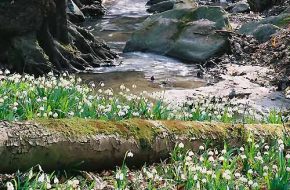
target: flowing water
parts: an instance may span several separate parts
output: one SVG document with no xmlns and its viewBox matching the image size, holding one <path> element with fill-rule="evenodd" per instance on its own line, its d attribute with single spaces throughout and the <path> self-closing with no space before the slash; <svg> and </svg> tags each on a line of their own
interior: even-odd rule
<svg viewBox="0 0 290 190">
<path fill-rule="evenodd" d="M 104 67 L 95 69 L 96 74 L 87 76 L 88 79 L 96 81 L 103 81 L 110 87 L 115 87 L 118 85 L 123 84 L 131 86 L 134 82 L 141 89 L 149 91 L 155 91 L 163 88 L 170 89 L 190 89 L 206 85 L 205 81 L 201 80 L 196 77 L 198 69 L 195 65 L 189 65 L 175 59 L 153 54 L 137 52 L 129 53 L 121 53 L 132 32 L 138 29 L 142 23 L 149 15 L 146 11 L 146 4 L 147 0 L 107 0 L 104 4 L 107 9 L 107 14 L 102 19 L 92 20 L 86 23 L 86 28 L 93 32 L 96 37 L 103 40 L 114 50 L 119 53 L 120 57 L 117 61 L 121 65 L 114 67 Z M 152 75 L 155 80 L 151 81 Z"/>
</svg>

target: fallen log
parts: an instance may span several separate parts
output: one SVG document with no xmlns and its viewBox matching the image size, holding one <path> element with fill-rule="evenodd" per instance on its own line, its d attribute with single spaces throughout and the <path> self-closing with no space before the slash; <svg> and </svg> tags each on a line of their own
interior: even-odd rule
<svg viewBox="0 0 290 190">
<path fill-rule="evenodd" d="M 222 146 L 225 141 L 232 146 L 238 146 L 245 142 L 249 132 L 260 138 L 261 137 L 267 139 L 283 135 L 284 129 L 289 133 L 290 125 L 283 126 L 279 125 L 256 124 L 252 125 L 232 124 L 202 122 L 186 121 L 155 121 L 136 119 L 117 121 L 103 121 L 79 119 L 60 119 L 58 120 L 49 119 L 24 122 L 12 122 L 0 121 L 0 172 L 10 173 L 19 170 L 26 170 L 33 166 L 39 164 L 46 170 L 51 170 L 73 168 L 85 170 L 93 170 L 112 169 L 117 165 L 122 163 L 125 153 L 130 150 L 134 153 L 134 158 L 128 158 L 128 164 L 132 166 L 142 165 L 146 162 L 151 162 L 166 158 L 177 142 L 183 142 L 185 146 L 194 150 L 198 150 L 198 147 L 204 143 L 210 142 L 216 146 L 218 145 Z"/>
</svg>

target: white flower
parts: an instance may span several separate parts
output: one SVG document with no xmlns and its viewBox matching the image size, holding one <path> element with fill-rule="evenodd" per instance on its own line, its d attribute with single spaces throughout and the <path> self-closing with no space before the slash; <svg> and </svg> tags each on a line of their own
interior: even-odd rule
<svg viewBox="0 0 290 190">
<path fill-rule="evenodd" d="M 279 139 L 278 142 L 278 144 L 283 144 L 283 140 Z"/>
<path fill-rule="evenodd" d="M 267 171 L 269 169 L 268 166 L 264 166 L 263 169 L 263 170 Z"/>
<path fill-rule="evenodd" d="M 226 152 L 226 150 L 224 149 L 220 152 L 223 154 L 227 153 Z"/>
<path fill-rule="evenodd" d="M 272 167 L 275 171 L 276 170 L 278 169 L 277 165 L 273 165 Z"/>
<path fill-rule="evenodd" d="M 242 148 L 241 146 L 240 151 L 242 151 L 243 153 L 244 149 L 243 146 Z"/>
<path fill-rule="evenodd" d="M 290 160 L 290 154 L 287 154 L 285 158 L 288 160 L 289 158 Z"/>
<path fill-rule="evenodd" d="M 104 87 L 105 85 L 102 81 L 100 84 L 101 87 Z"/>
<path fill-rule="evenodd" d="M 209 156 L 213 156 L 214 154 L 214 152 L 213 151 L 209 151 L 208 154 Z"/>
<path fill-rule="evenodd" d="M 60 183 L 59 182 L 58 178 L 56 177 L 54 177 L 53 183 L 56 184 Z"/>
<path fill-rule="evenodd" d="M 199 150 L 204 150 L 205 149 L 204 146 L 199 146 Z"/>
<path fill-rule="evenodd" d="M 184 144 L 182 142 L 178 144 L 179 149 L 180 148 L 184 148 Z"/>
<path fill-rule="evenodd" d="M 192 157 L 193 155 L 194 157 L 194 153 L 191 151 L 189 151 L 188 154 L 188 156 Z"/>
<path fill-rule="evenodd" d="M 249 180 L 248 183 L 249 186 L 252 186 L 253 185 L 253 181 L 251 180 Z"/>
<path fill-rule="evenodd" d="M 254 188 L 258 187 L 258 183 L 256 182 L 251 186 Z"/>
<path fill-rule="evenodd" d="M 207 159 L 211 162 L 214 162 L 214 158 L 215 157 L 211 156 Z"/>
<path fill-rule="evenodd" d="M 240 173 L 236 173 L 233 175 L 237 178 L 238 178 L 242 175 Z"/>
<path fill-rule="evenodd" d="M 269 148 L 269 146 L 267 145 L 264 147 L 267 151 Z"/>
<path fill-rule="evenodd" d="M 45 176 L 43 173 L 39 176 L 38 181 L 39 182 L 41 183 L 44 182 Z"/>
<path fill-rule="evenodd" d="M 121 182 L 124 178 L 124 174 L 120 172 L 117 172 L 116 177 L 117 180 L 121 180 Z"/>
<path fill-rule="evenodd" d="M 127 155 L 127 157 L 133 157 L 133 154 L 130 150 Z"/>
<path fill-rule="evenodd" d="M 200 181 L 202 181 L 202 183 L 206 183 L 206 179 L 204 178 Z"/>
<path fill-rule="evenodd" d="M 58 113 L 55 112 L 52 116 L 54 117 L 52 118 L 57 118 L 58 117 Z"/>
<path fill-rule="evenodd" d="M 12 183 L 11 182 L 7 182 L 6 184 L 7 190 L 14 190 L 14 187 Z"/>
<path fill-rule="evenodd" d="M 287 167 L 286 170 L 288 172 L 290 172 L 290 167 Z"/>
<path fill-rule="evenodd" d="M 79 180 L 76 179 L 72 181 L 72 186 L 73 188 L 77 188 L 79 184 Z"/>
<path fill-rule="evenodd" d="M 219 158 L 220 161 L 224 161 L 226 159 L 222 156 L 220 157 Z"/>
<path fill-rule="evenodd" d="M 248 172 L 249 174 L 253 174 L 253 170 L 251 169 L 249 169 Z"/>
<path fill-rule="evenodd" d="M 52 188 L 51 184 L 47 182 L 46 185 L 46 189 L 51 189 Z"/>
<path fill-rule="evenodd" d="M 247 157 L 247 156 L 243 154 L 244 155 L 241 155 L 242 160 L 243 159 L 246 159 Z"/>
</svg>

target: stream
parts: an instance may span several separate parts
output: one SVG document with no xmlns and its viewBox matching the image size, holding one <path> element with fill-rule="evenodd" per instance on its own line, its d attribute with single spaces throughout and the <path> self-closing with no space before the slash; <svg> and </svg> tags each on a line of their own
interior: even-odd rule
<svg viewBox="0 0 290 190">
<path fill-rule="evenodd" d="M 104 67 L 96 68 L 93 74 L 83 74 L 82 78 L 88 81 L 93 81 L 97 83 L 104 82 L 107 88 L 111 88 L 118 91 L 121 84 L 132 89 L 134 94 L 145 91 L 149 92 L 151 97 L 156 98 L 162 97 L 165 101 L 172 102 L 181 103 L 189 97 L 205 97 L 209 95 L 214 96 L 227 97 L 234 91 L 238 98 L 237 103 L 251 105 L 254 109 L 266 111 L 270 109 L 290 109 L 290 100 L 285 98 L 284 93 L 276 91 L 274 86 L 269 83 L 269 77 L 274 71 L 267 67 L 261 66 L 252 66 L 231 64 L 227 64 L 224 74 L 220 76 L 219 81 L 212 77 L 207 76 L 203 79 L 196 77 L 199 70 L 197 65 L 186 64 L 181 61 L 171 58 L 159 55 L 148 53 L 135 52 L 131 53 L 122 53 L 124 47 L 132 32 L 138 29 L 142 23 L 149 15 L 146 11 L 146 4 L 147 0 L 108 0 L 103 4 L 107 9 L 107 13 L 103 18 L 86 22 L 85 27 L 93 33 L 98 38 L 105 41 L 114 51 L 118 52 L 120 57 L 116 62 L 121 64 L 114 67 Z M 134 89 L 130 88 L 134 85 L 138 86 Z M 245 98 L 243 94 L 249 94 Z M 233 21 L 231 24 L 236 25 Z M 235 73 L 242 73 L 237 75 Z"/>
<path fill-rule="evenodd" d="M 105 41 L 113 50 L 119 53 L 120 57 L 117 61 L 121 65 L 114 67 L 106 67 L 96 68 L 93 75 L 86 75 L 86 79 L 105 83 L 107 87 L 115 89 L 120 86 L 120 84 L 130 87 L 134 84 L 138 85 L 135 91 L 145 90 L 149 92 L 158 91 L 161 89 L 190 89 L 206 85 L 206 81 L 196 78 L 198 69 L 196 65 L 192 65 L 186 64 L 178 60 L 163 56 L 147 53 L 136 52 L 130 53 L 122 53 L 124 47 L 132 32 L 138 29 L 141 24 L 149 15 L 146 11 L 146 0 L 108 0 L 103 4 L 107 9 L 107 14 L 102 19 L 92 20 L 86 23 L 85 27 L 93 33 L 98 38 Z M 153 75 L 154 81 L 150 80 Z"/>
</svg>

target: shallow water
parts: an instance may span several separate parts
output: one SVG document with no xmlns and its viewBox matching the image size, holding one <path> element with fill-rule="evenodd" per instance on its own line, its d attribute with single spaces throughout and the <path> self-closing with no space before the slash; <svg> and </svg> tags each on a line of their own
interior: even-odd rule
<svg viewBox="0 0 290 190">
<path fill-rule="evenodd" d="M 86 28 L 92 31 L 95 36 L 105 41 L 111 48 L 119 53 L 120 57 L 117 61 L 121 65 L 114 67 L 106 67 L 94 69 L 95 75 L 88 77 L 98 81 L 102 80 L 103 82 L 108 83 L 108 87 L 115 86 L 112 84 L 119 84 L 127 83 L 128 73 L 130 73 L 130 80 L 135 81 L 137 86 L 141 85 L 146 90 L 151 92 L 152 84 L 153 83 L 154 89 L 166 88 L 167 89 L 190 89 L 202 86 L 206 84 L 206 82 L 196 77 L 198 69 L 196 65 L 192 65 L 186 64 L 178 60 L 154 54 L 137 52 L 129 53 L 122 53 L 124 47 L 132 32 L 138 29 L 142 23 L 149 15 L 146 11 L 146 5 L 147 0 L 107 0 L 104 5 L 107 7 L 107 14 L 102 19 L 96 20 L 92 20 L 86 23 Z M 102 77 L 102 73 L 107 73 L 107 77 Z M 155 80 L 153 82 L 149 79 L 153 76 Z M 115 75 L 124 77 L 113 77 Z M 135 72 L 137 74 L 131 74 Z"/>
</svg>

